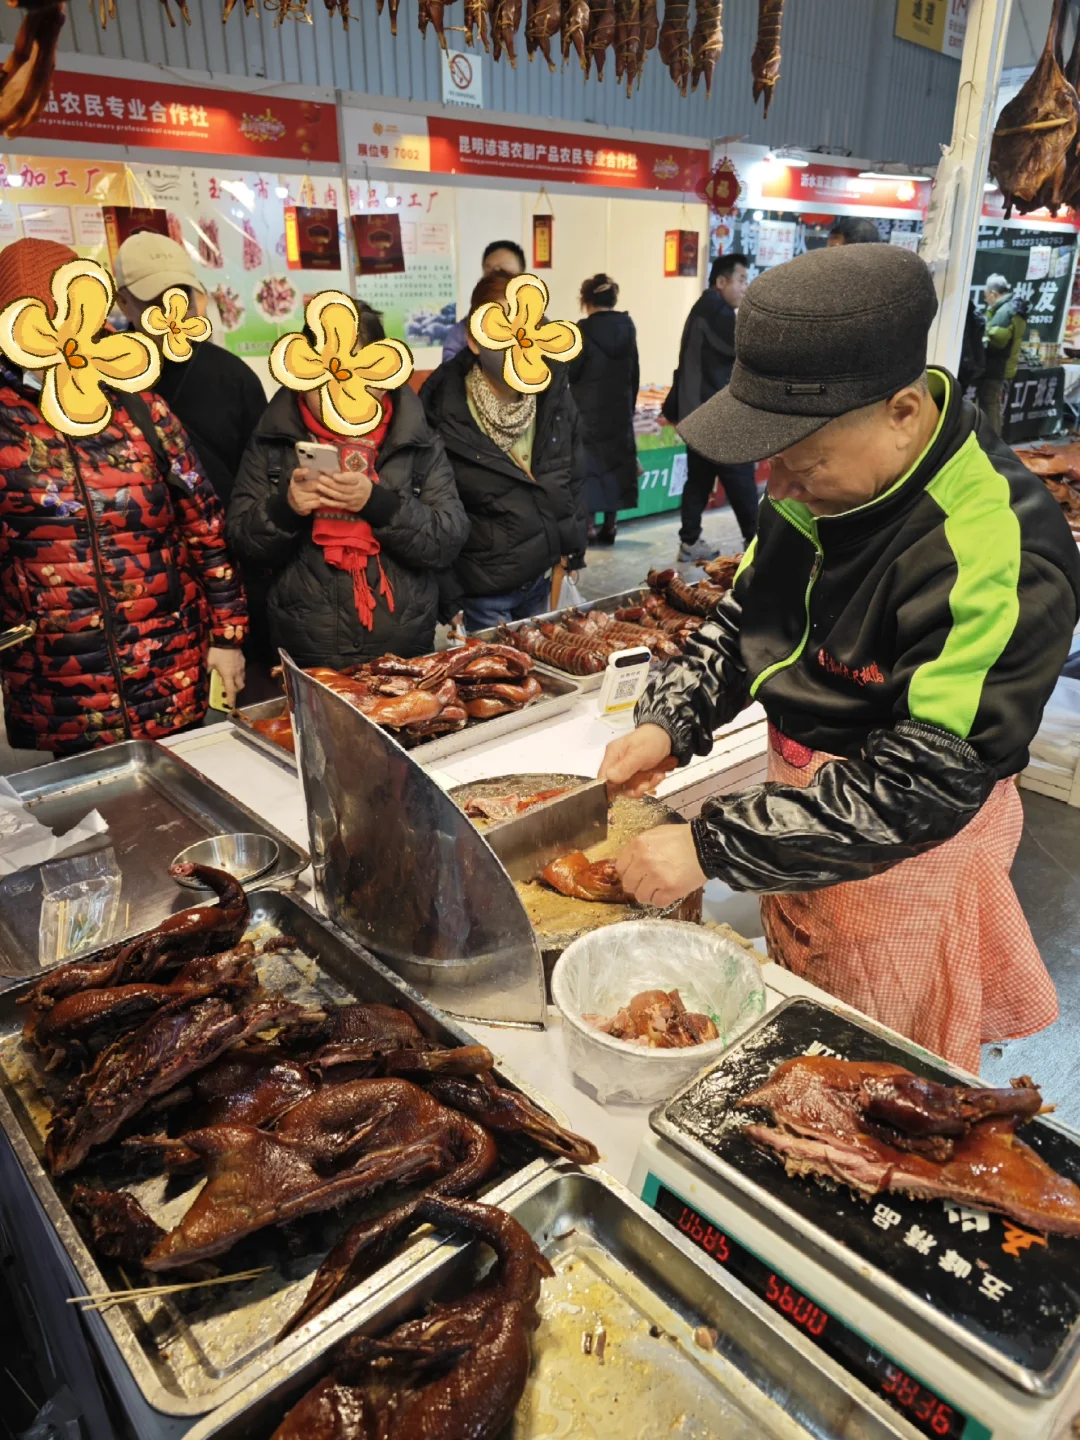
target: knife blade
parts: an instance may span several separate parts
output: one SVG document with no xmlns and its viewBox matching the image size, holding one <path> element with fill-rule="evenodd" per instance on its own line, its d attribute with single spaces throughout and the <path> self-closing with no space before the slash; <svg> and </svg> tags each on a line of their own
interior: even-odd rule
<svg viewBox="0 0 1080 1440">
<path fill-rule="evenodd" d="M 608 799 L 605 781 L 594 781 L 519 816 L 492 826 L 484 831 L 484 837 L 513 880 L 524 881 L 534 880 L 553 859 L 577 850 L 584 850 L 606 839 L 608 830 Z"/>
</svg>

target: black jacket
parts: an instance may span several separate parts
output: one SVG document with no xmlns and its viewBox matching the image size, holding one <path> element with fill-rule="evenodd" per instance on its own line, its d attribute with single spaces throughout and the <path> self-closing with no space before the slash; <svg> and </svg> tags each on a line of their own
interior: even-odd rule
<svg viewBox="0 0 1080 1440">
<path fill-rule="evenodd" d="M 781 733 L 813 750 L 844 757 L 846 763 L 826 763 L 806 789 L 772 783 L 710 801 L 692 826 L 703 869 L 739 889 L 761 892 L 800 891 L 865 877 L 950 839 L 976 814 L 997 781 L 1020 771 L 1065 657 L 1080 608 L 1080 557 L 1063 515 L 1045 487 L 994 434 L 946 373 L 931 370 L 931 386 L 944 409 L 937 433 L 911 474 L 877 499 L 847 514 L 814 520 L 799 502 L 768 500 L 732 591 L 689 644 L 686 657 L 661 673 L 638 706 L 637 720 L 663 726 L 680 761 L 711 749 L 713 731 L 756 698 Z"/>
<path fill-rule="evenodd" d="M 571 391 L 581 419 L 586 459 L 586 497 L 592 480 L 610 476 L 617 480 L 619 496 L 618 509 L 631 509 L 637 506 L 638 475 L 636 442 L 632 423 L 640 384 L 639 358 L 634 324 L 628 313 L 602 309 L 580 322 L 584 341 L 582 353 L 570 364 Z M 601 502 L 586 498 L 589 511 L 604 507 Z"/>
<path fill-rule="evenodd" d="M 570 392 L 565 366 L 553 365 L 551 386 L 538 394 L 531 480 L 474 422 L 466 400 L 465 377 L 476 358 L 468 349 L 437 369 L 426 381 L 420 393 L 429 422 L 445 443 L 469 524 L 468 538 L 444 584 L 444 611 L 457 609 L 461 597 L 505 594 L 542 576 L 563 557 L 579 554 L 586 542 L 578 414 Z"/>
<path fill-rule="evenodd" d="M 467 523 L 442 443 L 428 426 L 418 397 L 407 387 L 394 393 L 392 419 L 376 464 L 379 482 L 360 517 L 369 523 L 381 547 L 381 562 L 394 594 L 393 614 L 382 596 L 377 599 L 373 629 L 367 631 L 358 617 L 350 574 L 329 564 L 311 536 L 313 519 L 296 515 L 286 501 L 289 479 L 297 463 L 295 442 L 309 439 L 295 393 L 282 388 L 271 401 L 245 454 L 228 513 L 227 536 L 231 551 L 242 560 L 271 571 L 268 600 L 270 630 L 274 645 L 286 649 L 300 665 L 349 666 L 389 652 L 410 656 L 432 649 L 438 604 L 438 572 L 452 564 L 467 534 Z M 373 558 L 368 567 L 368 580 L 377 591 L 377 568 Z"/>
<path fill-rule="evenodd" d="M 736 312 L 716 287 L 709 287 L 694 305 L 686 320 L 681 341 L 678 371 L 678 420 L 685 418 L 729 383 L 735 356 L 735 332 Z"/>
<path fill-rule="evenodd" d="M 156 389 L 185 428 L 207 476 L 223 505 L 227 506 L 246 447 L 267 405 L 263 384 L 243 360 L 211 342 L 195 345 L 192 358 L 182 364 L 163 359 L 161 376 Z"/>
</svg>

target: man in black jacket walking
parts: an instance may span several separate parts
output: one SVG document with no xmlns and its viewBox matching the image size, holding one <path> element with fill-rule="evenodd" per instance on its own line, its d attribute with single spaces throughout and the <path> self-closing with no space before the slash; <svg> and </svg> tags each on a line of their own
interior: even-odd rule
<svg viewBox="0 0 1080 1440">
<path fill-rule="evenodd" d="M 709 287 L 691 309 L 683 330 L 677 376 L 677 415 L 680 422 L 729 384 L 735 357 L 735 316 L 748 284 L 748 257 L 739 253 L 718 256 L 710 270 Z M 758 499 L 752 464 L 717 463 L 688 446 L 686 480 L 681 501 L 679 562 L 702 562 L 715 558 L 720 552 L 702 536 L 702 515 L 719 477 L 747 545 L 755 533 Z"/>
<path fill-rule="evenodd" d="M 732 590 L 688 644 L 685 657 L 655 677 L 637 709 L 638 730 L 609 746 L 601 775 L 638 793 L 674 764 L 710 750 L 714 731 L 756 699 L 770 720 L 770 783 L 709 800 L 691 826 L 659 827 L 630 844 L 616 862 L 625 887 L 643 902 L 664 908 L 711 877 L 762 896 L 762 919 L 773 959 L 957 1064 L 977 1072 L 981 1042 L 1029 1034 L 1056 1018 L 1056 997 L 1008 878 L 1023 823 L 1015 784 L 1067 653 L 1080 607 L 1080 558 L 1059 506 L 940 368 L 926 367 L 928 330 L 938 305 L 929 271 L 919 257 L 896 246 L 858 246 L 814 251 L 757 279 L 740 310 L 732 385 L 683 424 L 689 440 L 719 459 L 773 458 L 768 500 Z"/>
</svg>

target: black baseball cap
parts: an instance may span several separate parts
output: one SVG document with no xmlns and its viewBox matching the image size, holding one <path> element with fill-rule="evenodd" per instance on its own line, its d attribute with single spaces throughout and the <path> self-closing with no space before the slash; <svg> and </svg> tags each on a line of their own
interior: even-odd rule
<svg viewBox="0 0 1080 1440">
<path fill-rule="evenodd" d="M 881 244 L 821 248 L 762 273 L 749 287 L 737 315 L 735 338 L 736 357 L 729 385 L 688 416 L 676 428 L 689 447 L 717 464 L 764 460 L 789 448 L 840 415 L 887 398 L 919 378 L 926 369 L 928 332 L 938 304 L 929 269 L 916 254 L 897 246 Z"/>
</svg>

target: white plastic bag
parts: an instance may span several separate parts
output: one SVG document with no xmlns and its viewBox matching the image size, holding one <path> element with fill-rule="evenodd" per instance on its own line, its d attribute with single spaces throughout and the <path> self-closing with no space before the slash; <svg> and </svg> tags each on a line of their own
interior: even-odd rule
<svg viewBox="0 0 1080 1440">
<path fill-rule="evenodd" d="M 594 1088 L 601 1104 L 610 1100 L 651 1103 L 667 1098 L 692 1076 L 711 1063 L 765 1012 L 765 988 L 759 964 L 752 954 L 706 927 L 676 921 L 640 920 L 607 926 L 572 941 L 557 963 L 551 981 L 553 1000 L 563 1015 L 567 1057 L 572 1070 Z M 698 1046 L 669 1050 L 643 1048 L 607 1036 L 582 1018 L 586 1013 L 612 1016 L 635 995 L 648 989 L 677 990 L 688 1010 L 711 1015 L 720 1037 Z"/>
<path fill-rule="evenodd" d="M 583 607 L 587 604 L 570 573 L 565 573 L 559 597 L 558 608 L 562 609 Z"/>
</svg>

